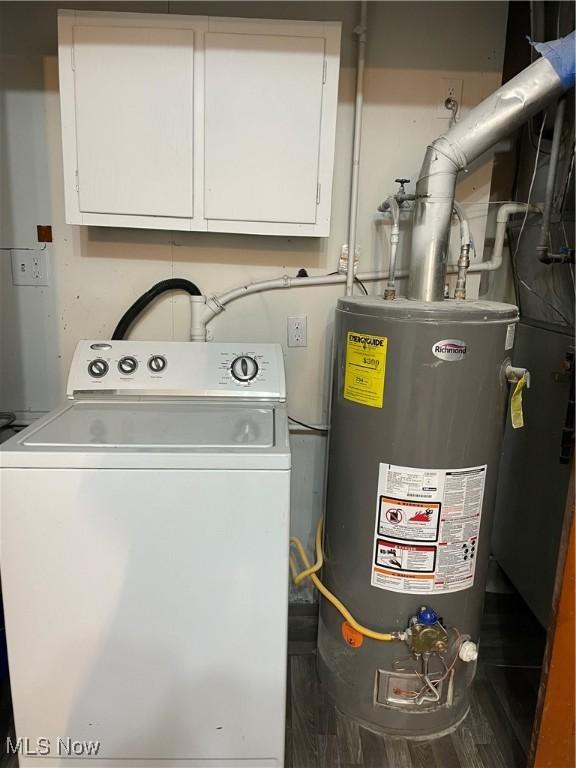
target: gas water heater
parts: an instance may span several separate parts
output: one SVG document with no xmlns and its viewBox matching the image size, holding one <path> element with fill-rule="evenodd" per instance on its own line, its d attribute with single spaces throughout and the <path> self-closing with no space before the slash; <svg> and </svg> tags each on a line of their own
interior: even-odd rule
<svg viewBox="0 0 576 768">
<path fill-rule="evenodd" d="M 410 279 L 407 299 L 394 297 L 394 257 L 385 298 L 347 296 L 338 301 L 335 328 L 335 352 L 323 551 L 318 537 L 318 569 L 323 559 L 322 585 L 314 572 L 311 577 L 324 594 L 320 606 L 318 653 L 320 679 L 339 709 L 370 729 L 400 736 L 420 737 L 441 734 L 456 726 L 468 712 L 468 691 L 475 673 L 500 451 L 510 385 L 521 391 L 528 373 L 510 366 L 518 313 L 516 306 L 464 299 L 469 249 L 462 247 L 454 298 L 445 299 L 448 241 L 457 173 L 574 83 L 574 35 L 546 46 L 542 57 L 497 91 L 428 147 L 414 196 Z M 402 205 L 410 196 L 396 195 L 395 205 Z"/>
<path fill-rule="evenodd" d="M 425 302 L 397 299 L 392 302 L 365 297 L 340 299 L 336 312 L 335 349 L 323 580 L 362 624 L 406 635 L 404 640 L 383 642 L 359 635 L 328 602 L 321 605 L 318 646 L 321 679 L 341 709 L 363 723 L 400 734 L 425 734 L 442 731 L 460 720 L 467 712 L 466 690 L 474 676 L 487 567 L 497 471 L 508 392 L 507 372 L 518 314 L 515 306 L 477 301 Z"/>
</svg>

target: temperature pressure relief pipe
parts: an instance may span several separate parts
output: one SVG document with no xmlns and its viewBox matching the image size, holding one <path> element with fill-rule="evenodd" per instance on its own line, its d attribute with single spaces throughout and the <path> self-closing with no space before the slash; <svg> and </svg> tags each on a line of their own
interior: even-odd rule
<svg viewBox="0 0 576 768">
<path fill-rule="evenodd" d="M 474 160 L 508 134 L 515 130 L 552 100 L 559 98 L 565 90 L 574 85 L 574 33 L 554 43 L 553 55 L 547 50 L 542 58 L 536 61 L 486 99 L 428 147 L 416 187 L 416 201 L 414 211 L 410 270 L 409 297 L 424 302 L 439 301 L 443 299 L 447 265 L 448 241 L 457 175 Z"/>
<path fill-rule="evenodd" d="M 527 213 L 541 214 L 540 208 L 536 206 L 523 203 L 518 203 L 512 202 L 501 205 L 497 211 L 496 220 L 496 228 L 494 245 L 491 257 L 489 260 L 474 264 L 469 269 L 470 272 L 488 272 L 497 270 L 501 267 L 503 259 L 503 251 L 505 240 L 507 223 L 511 215 L 529 212 Z"/>
</svg>

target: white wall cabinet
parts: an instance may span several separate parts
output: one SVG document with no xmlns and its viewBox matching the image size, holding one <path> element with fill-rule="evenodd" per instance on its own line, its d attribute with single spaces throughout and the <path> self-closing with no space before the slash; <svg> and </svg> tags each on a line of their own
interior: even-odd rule
<svg viewBox="0 0 576 768">
<path fill-rule="evenodd" d="M 340 22 L 271 21 L 171 15 L 59 11 L 59 58 L 66 220 L 73 224 L 258 234 L 325 236 L 329 235 L 339 68 Z"/>
</svg>

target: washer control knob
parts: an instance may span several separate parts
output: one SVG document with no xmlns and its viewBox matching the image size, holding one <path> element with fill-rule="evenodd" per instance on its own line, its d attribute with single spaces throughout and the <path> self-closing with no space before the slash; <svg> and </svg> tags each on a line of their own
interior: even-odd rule
<svg viewBox="0 0 576 768">
<path fill-rule="evenodd" d="M 108 363 L 104 359 L 98 358 L 91 361 L 88 365 L 88 371 L 89 375 L 95 378 L 100 378 L 106 375 L 109 369 Z"/>
<path fill-rule="evenodd" d="M 131 375 L 137 370 L 138 366 L 138 362 L 134 357 L 130 356 L 124 356 L 119 360 L 118 365 L 118 369 L 121 374 L 127 375 Z"/>
<path fill-rule="evenodd" d="M 148 366 L 151 372 L 156 373 L 160 373 L 164 371 L 167 366 L 167 362 L 166 358 L 160 355 L 153 355 L 148 362 Z"/>
<path fill-rule="evenodd" d="M 233 360 L 230 368 L 232 376 L 238 381 L 243 382 L 248 382 L 254 379 L 258 373 L 259 369 L 258 363 L 253 357 L 247 356 L 239 356 Z"/>
</svg>

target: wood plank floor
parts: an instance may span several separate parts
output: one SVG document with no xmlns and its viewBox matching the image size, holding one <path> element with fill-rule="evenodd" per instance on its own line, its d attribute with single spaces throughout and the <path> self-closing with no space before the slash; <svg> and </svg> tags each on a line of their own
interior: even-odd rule
<svg viewBox="0 0 576 768">
<path fill-rule="evenodd" d="M 529 745 L 539 677 L 539 668 L 507 667 L 481 665 L 473 689 L 470 714 L 454 733 L 439 739 L 416 742 L 379 736 L 357 725 L 336 710 L 324 694 L 317 679 L 315 653 L 292 655 L 289 660 L 289 691 L 287 718 L 286 768 L 348 768 L 354 767 L 375 768 L 526 768 L 526 756 Z"/>
<path fill-rule="evenodd" d="M 415 742 L 378 736 L 360 727 L 339 713 L 325 695 L 318 682 L 314 650 L 315 638 L 315 618 L 307 607 L 296 613 L 297 623 L 292 622 L 288 675 L 286 747 L 286 768 L 526 768 L 526 758 L 535 706 L 545 634 L 518 596 L 488 594 L 481 640 L 481 662 L 473 691 L 470 714 L 454 734 L 435 740 Z M 6 680 L 0 687 L 0 768 L 17 768 L 17 757 L 5 755 L 5 737 L 13 731 L 9 685 Z"/>
<path fill-rule="evenodd" d="M 454 733 L 439 739 L 415 742 L 376 735 L 358 726 L 337 711 L 321 689 L 316 672 L 316 659 L 311 641 L 307 654 L 305 633 L 310 623 L 309 619 L 302 621 L 303 630 L 291 644 L 287 709 L 286 768 L 500 768 L 525 768 L 536 701 L 545 634 L 519 597 L 515 595 L 488 594 L 486 602 L 481 641 L 481 661 L 472 693 L 470 714 Z"/>
</svg>

